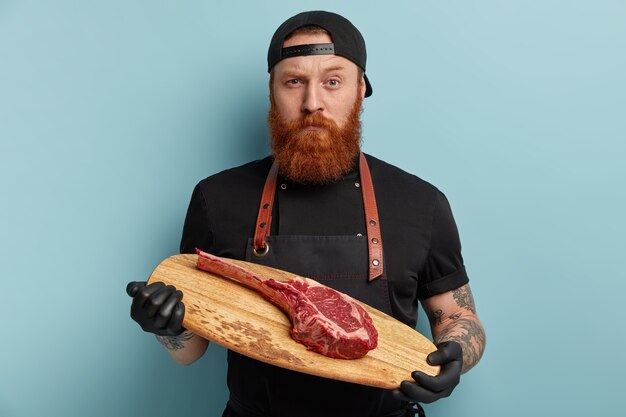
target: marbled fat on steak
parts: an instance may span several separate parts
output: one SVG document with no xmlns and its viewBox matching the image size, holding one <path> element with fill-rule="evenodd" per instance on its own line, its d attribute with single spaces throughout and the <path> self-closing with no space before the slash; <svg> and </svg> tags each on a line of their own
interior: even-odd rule
<svg viewBox="0 0 626 417">
<path fill-rule="evenodd" d="M 197 268 L 233 279 L 259 292 L 289 315 L 292 323 L 291 334 L 294 340 L 304 345 L 309 349 L 332 358 L 355 359 L 362 357 L 377 346 L 378 335 L 371 318 L 361 305 L 347 295 L 309 279 L 296 276 L 291 280 L 285 281 L 263 278 L 246 269 L 219 257 L 197 250 L 198 255 Z"/>
</svg>

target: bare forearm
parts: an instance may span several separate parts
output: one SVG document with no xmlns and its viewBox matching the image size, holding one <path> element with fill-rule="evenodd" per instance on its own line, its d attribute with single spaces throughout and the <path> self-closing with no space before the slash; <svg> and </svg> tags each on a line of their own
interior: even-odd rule
<svg viewBox="0 0 626 417">
<path fill-rule="evenodd" d="M 208 341 L 190 331 L 187 330 L 178 336 L 156 336 L 157 340 L 166 348 L 174 360 L 181 365 L 188 365 L 194 362 L 202 356 L 208 347 Z"/>
</svg>

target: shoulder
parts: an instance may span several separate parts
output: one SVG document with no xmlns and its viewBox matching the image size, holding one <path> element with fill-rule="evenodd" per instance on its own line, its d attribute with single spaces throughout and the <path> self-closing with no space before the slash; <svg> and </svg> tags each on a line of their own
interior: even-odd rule
<svg viewBox="0 0 626 417">
<path fill-rule="evenodd" d="M 435 186 L 419 177 L 400 168 L 370 155 L 365 154 L 371 172 L 373 181 L 377 184 L 376 191 L 383 190 L 400 193 L 409 193 L 414 196 L 433 201 L 444 197 L 442 192 Z"/>
<path fill-rule="evenodd" d="M 272 162 L 272 157 L 268 157 L 258 160 L 252 161 L 242 165 L 221 171 L 206 178 L 200 181 L 197 186 L 203 193 L 210 194 L 217 192 L 223 192 L 228 193 L 229 191 L 238 192 L 243 192 L 246 188 L 258 189 L 259 184 L 263 184 Z"/>
</svg>

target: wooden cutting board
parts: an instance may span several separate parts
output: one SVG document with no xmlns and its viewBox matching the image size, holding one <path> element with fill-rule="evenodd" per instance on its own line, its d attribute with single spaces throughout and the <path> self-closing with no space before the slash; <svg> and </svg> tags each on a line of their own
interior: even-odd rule
<svg viewBox="0 0 626 417">
<path fill-rule="evenodd" d="M 209 340 L 227 348 L 258 360 L 288 369 L 328 378 L 388 389 L 398 388 L 402 380 L 412 380 L 411 371 L 420 370 L 430 375 L 437 375 L 440 367 L 427 365 L 425 357 L 436 349 L 432 342 L 412 328 L 377 310 L 361 303 L 370 315 L 379 334 L 378 347 L 362 358 L 353 360 L 333 359 L 308 350 L 301 344 L 294 341 L 290 335 L 291 324 L 287 315 L 258 293 L 235 281 L 197 269 L 196 265 L 197 255 L 184 254 L 170 257 L 158 265 L 149 278 L 149 282 L 161 281 L 183 291 L 186 310 L 183 326 Z M 287 280 L 293 278 L 294 274 L 260 265 L 227 259 L 260 275 L 278 280 Z"/>
</svg>

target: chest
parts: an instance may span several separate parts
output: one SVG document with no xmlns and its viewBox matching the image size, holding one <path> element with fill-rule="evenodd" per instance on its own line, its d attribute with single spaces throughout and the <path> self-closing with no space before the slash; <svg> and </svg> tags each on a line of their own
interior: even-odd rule
<svg viewBox="0 0 626 417">
<path fill-rule="evenodd" d="M 357 175 L 352 175 L 339 182 L 324 186 L 306 186 L 279 180 L 276 193 L 273 232 L 280 235 L 314 235 L 319 236 L 356 235 L 365 233 L 365 217 L 361 186 Z"/>
</svg>

